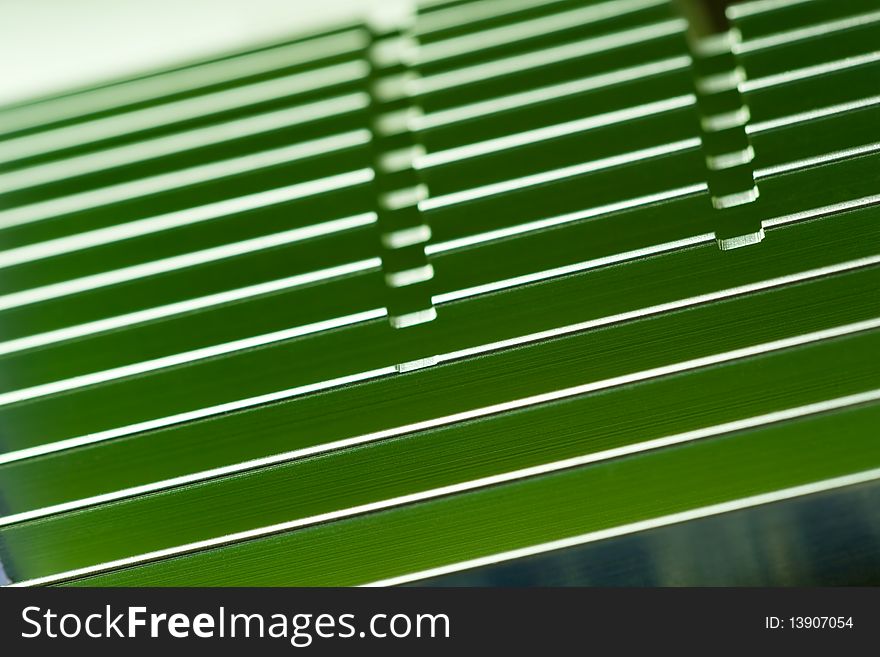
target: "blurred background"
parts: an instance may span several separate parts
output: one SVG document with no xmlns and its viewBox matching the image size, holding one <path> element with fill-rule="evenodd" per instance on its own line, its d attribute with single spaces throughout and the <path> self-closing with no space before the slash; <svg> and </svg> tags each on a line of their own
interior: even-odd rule
<svg viewBox="0 0 880 657">
<path fill-rule="evenodd" d="M 0 104 L 6 104 L 136 75 L 263 45 L 354 18 L 362 12 L 368 0 L 175 0 L 0 0 Z"/>
</svg>

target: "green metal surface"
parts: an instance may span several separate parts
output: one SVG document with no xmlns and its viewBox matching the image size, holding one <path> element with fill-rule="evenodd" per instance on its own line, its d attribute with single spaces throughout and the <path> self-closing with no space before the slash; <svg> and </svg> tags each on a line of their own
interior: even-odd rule
<svg viewBox="0 0 880 657">
<path fill-rule="evenodd" d="M 134 486 L 320 444 L 584 382 L 604 379 L 880 316 L 877 266 L 711 304 L 584 332 L 549 343 L 540 342 L 514 351 L 502 351 L 473 360 L 467 359 L 410 375 L 384 377 L 372 382 L 199 422 L 100 443 L 85 449 L 0 466 L 7 487 L 6 504 L 12 513 L 104 493 L 125 485 Z M 642 289 L 640 298 L 611 298 L 592 309 L 595 318 L 670 301 L 668 283 L 658 277 L 667 259 L 674 273 L 684 274 L 701 258 L 699 249 L 651 262 L 658 290 Z M 427 341 L 447 352 L 513 336 L 499 332 L 495 322 L 476 323 L 480 309 L 459 316 L 454 326 L 471 326 L 465 333 L 439 333 L 442 324 L 431 324 L 414 346 L 418 348 Z M 383 333 L 376 327 L 370 334 L 353 328 L 324 336 L 335 344 L 320 351 L 340 354 L 353 373 L 392 362 L 366 359 L 371 352 L 349 351 L 378 340 Z M 746 283 L 732 278 L 726 268 L 712 286 L 704 276 L 694 280 L 693 296 Z M 529 306 L 527 299 L 541 294 L 540 286 L 523 289 L 508 311 Z M 810 250 L 789 254 L 799 265 L 827 266 L 828 260 L 809 263 Z M 566 303 L 557 309 L 560 318 L 587 322 L 590 315 L 573 316 Z M 611 290 L 624 290 L 622 284 L 608 285 L 609 277 L 596 274 L 593 290 L 604 284 Z M 566 291 L 559 300 L 583 298 L 584 285 L 580 291 Z M 778 260 L 768 275 L 780 276 L 785 271 Z M 312 338 L 306 338 L 300 348 L 313 351 Z M 632 264 L 617 268 L 617 275 L 627 275 Z M 515 375 L 524 370 L 535 375 L 522 380 Z M 546 318 L 547 325 L 528 327 L 534 330 L 555 326 Z M 826 259 L 830 243 L 821 244 Z M 498 305 L 489 314 L 501 317 Z M 521 327 L 510 313 L 509 324 Z M 400 357 L 418 357 L 417 351 Z M 752 280 L 760 280 L 751 267 Z"/>
<path fill-rule="evenodd" d="M 880 444 L 876 439 L 878 406 L 869 407 L 675 448 L 497 488 L 311 528 L 288 534 L 82 580 L 85 585 L 169 585 L 185 581 L 193 585 L 353 585 L 510 549 L 629 523 L 875 467 L 880 463 Z"/>
<path fill-rule="evenodd" d="M 144 375 L 0 408 L 0 425 L 17 428 L 6 437 L 6 450 L 22 448 L 267 393 L 488 343 L 762 280 L 877 254 L 876 208 L 869 208 L 852 214 L 859 227 L 854 230 L 842 216 L 780 230 L 780 235 L 804 233 L 804 251 L 792 248 L 793 239 L 768 240 L 761 250 L 720 255 L 710 246 L 596 270 L 578 276 L 449 304 L 437 322 L 403 333 L 392 330 L 382 320 L 255 349 Z M 540 301 L 544 310 L 537 314 L 530 311 Z M 839 231 L 823 226 L 840 222 Z M 589 306 L 579 300 L 591 298 Z M 125 333 L 109 335 L 128 338 Z"/>
<path fill-rule="evenodd" d="M 663 524 L 666 516 L 765 495 L 859 473 L 880 478 L 880 146 L 880 21 L 876 0 L 809 0 L 780 7 L 748 3 L 730 14 L 744 41 L 724 61 L 742 66 L 745 78 L 730 93 L 749 107 L 746 121 L 721 146 L 753 145 L 755 154 L 732 175 L 709 169 L 704 111 L 713 104 L 694 84 L 705 73 L 670 2 L 622 2 L 608 15 L 598 0 L 558 0 L 510 11 L 494 0 L 468 0 L 423 10 L 415 24 L 420 60 L 397 67 L 414 78 L 413 94 L 378 102 L 369 46 L 382 38 L 360 25 L 341 29 L 289 43 L 34 104 L 32 121 L 18 108 L 0 108 L 0 562 L 12 581 L 96 585 L 354 585 L 405 575 L 639 522 Z M 397 252 L 383 241 L 390 226 L 384 193 L 424 181 L 427 198 L 401 216 L 431 233 Z M 399 330 L 388 322 L 412 298 L 437 310 L 437 319 Z M 758 199 L 719 212 L 711 198 L 744 182 L 759 189 Z M 720 251 L 729 225 L 763 230 L 760 244 Z M 429 262 L 428 280 L 395 289 L 386 274 Z M 389 173 L 381 159 L 413 144 L 424 144 L 425 156 Z M 377 126 L 387 109 L 415 110 L 400 134 L 383 135 Z M 326 145 L 251 165 L 276 150 L 315 141 Z M 702 431 L 700 439 L 660 447 L 648 441 Z M 550 474 L 556 462 L 577 457 L 593 461 Z M 481 17 L 456 24 L 453 12 L 477 8 Z M 308 186 L 284 200 L 271 196 L 292 185 Z"/>
</svg>

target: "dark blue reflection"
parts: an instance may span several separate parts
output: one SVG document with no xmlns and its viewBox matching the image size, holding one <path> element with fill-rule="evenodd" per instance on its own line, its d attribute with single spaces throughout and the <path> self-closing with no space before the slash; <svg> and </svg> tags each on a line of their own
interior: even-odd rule
<svg viewBox="0 0 880 657">
<path fill-rule="evenodd" d="M 880 585 L 880 481 L 679 524 L 418 582 L 419 586 L 819 586 Z"/>
</svg>

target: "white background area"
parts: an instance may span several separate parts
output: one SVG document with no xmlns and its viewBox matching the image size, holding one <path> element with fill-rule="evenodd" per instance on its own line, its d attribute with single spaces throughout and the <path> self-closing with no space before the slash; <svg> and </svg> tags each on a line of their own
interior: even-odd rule
<svg viewBox="0 0 880 657">
<path fill-rule="evenodd" d="M 0 0 L 0 106 L 151 71 L 284 39 L 292 35 L 334 25 L 356 17 L 363 12 L 368 0 Z"/>
</svg>

